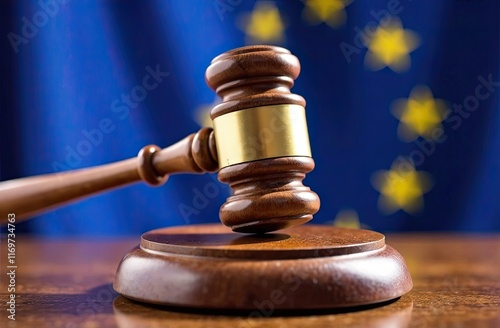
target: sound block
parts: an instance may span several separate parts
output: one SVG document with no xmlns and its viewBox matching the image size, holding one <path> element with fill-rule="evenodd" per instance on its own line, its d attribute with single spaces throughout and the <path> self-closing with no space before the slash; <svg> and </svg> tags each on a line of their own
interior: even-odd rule
<svg viewBox="0 0 500 328">
<path fill-rule="evenodd" d="M 385 243 L 385 236 L 379 233 L 365 230 L 340 228 L 321 225 L 303 225 L 273 233 L 254 235 L 245 235 L 234 233 L 227 227 L 217 224 L 172 227 L 150 231 L 142 235 L 140 245 L 130 251 L 119 264 L 113 285 L 117 292 L 131 299 L 150 303 L 192 308 L 248 310 L 272 304 L 275 310 L 336 308 L 370 304 L 395 299 L 412 289 L 412 281 L 403 258 L 399 253 Z"/>
</svg>

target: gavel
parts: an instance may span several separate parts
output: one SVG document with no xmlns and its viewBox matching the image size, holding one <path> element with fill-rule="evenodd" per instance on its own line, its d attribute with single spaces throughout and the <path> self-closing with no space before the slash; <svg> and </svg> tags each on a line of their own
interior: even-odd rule
<svg viewBox="0 0 500 328">
<path fill-rule="evenodd" d="M 264 303 L 269 308 L 279 310 L 336 308 L 371 304 L 396 298 L 411 290 L 411 278 L 401 255 L 385 243 L 385 236 L 379 233 L 360 229 L 348 229 L 323 225 L 304 225 L 319 209 L 319 196 L 301 183 L 307 173 L 313 170 L 305 113 L 305 99 L 289 92 L 300 72 L 299 60 L 286 49 L 272 46 L 250 46 L 231 50 L 215 58 L 206 71 L 206 83 L 222 98 L 222 102 L 211 110 L 213 128 L 204 128 L 166 149 L 151 145 L 142 148 L 138 157 L 98 167 L 16 180 L 0 183 L 0 217 L 3 222 L 14 212 L 17 221 L 83 197 L 142 180 L 155 187 L 165 183 L 169 174 L 214 172 L 218 170 L 219 180 L 230 185 L 233 193 L 220 208 L 221 224 L 206 224 L 160 228 L 142 234 L 139 245 L 125 255 L 117 268 L 113 286 L 118 293 L 133 300 L 156 304 L 180 307 L 242 310 L 260 308 Z M 242 236 L 231 232 L 228 227 L 236 232 L 253 233 Z M 285 228 L 291 228 L 279 233 L 265 233 Z"/>
<path fill-rule="evenodd" d="M 301 96 L 291 93 L 290 89 L 300 72 L 300 64 L 297 58 L 286 49 L 274 46 L 248 46 L 229 51 L 216 57 L 206 71 L 206 82 L 223 100 L 210 111 L 213 128 L 203 128 L 164 150 L 154 145 L 143 146 L 136 158 L 91 168 L 17 179 L 0 183 L 0 223 L 7 223 L 8 213 L 14 213 L 18 222 L 62 205 L 102 192 L 142 180 L 152 186 L 159 186 L 166 182 L 170 174 L 218 172 L 218 179 L 232 187 L 233 193 L 221 207 L 219 215 L 222 223 L 236 232 L 249 233 L 264 233 L 299 225 L 311 220 L 320 207 L 319 196 L 301 183 L 306 174 L 315 168 L 311 154 L 305 112 L 305 100 Z"/>
</svg>

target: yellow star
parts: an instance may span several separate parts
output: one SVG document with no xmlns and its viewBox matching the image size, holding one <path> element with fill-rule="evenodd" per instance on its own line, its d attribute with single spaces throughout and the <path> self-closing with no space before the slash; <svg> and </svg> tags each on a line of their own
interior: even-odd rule
<svg viewBox="0 0 500 328">
<path fill-rule="evenodd" d="M 333 225 L 337 227 L 348 228 L 359 229 L 361 226 L 358 215 L 356 211 L 351 209 L 345 209 L 339 211 L 333 222 Z"/>
<path fill-rule="evenodd" d="M 420 136 L 430 140 L 435 129 L 442 128 L 441 122 L 445 119 L 448 112 L 446 102 L 440 99 L 434 99 L 431 90 L 426 86 L 417 86 L 412 90 L 408 99 L 398 99 L 393 102 L 391 110 L 394 116 L 400 120 L 398 128 L 398 134 L 401 140 L 411 142 Z"/>
<path fill-rule="evenodd" d="M 272 1 L 258 1 L 250 15 L 245 15 L 240 19 L 239 24 L 242 30 L 246 33 L 248 38 L 247 43 L 256 43 L 260 42 L 271 43 L 281 43 L 284 39 L 283 33 L 284 31 L 284 26 L 278 9 Z"/>
<path fill-rule="evenodd" d="M 379 209 L 386 214 L 391 214 L 400 209 L 410 214 L 413 214 L 421 210 L 423 206 L 423 194 L 432 189 L 432 180 L 427 172 L 420 171 L 416 171 L 410 161 L 405 159 L 404 161 L 393 162 L 390 171 L 383 170 L 376 172 L 372 175 L 371 181 L 374 188 L 381 193 L 378 202 Z"/>
<path fill-rule="evenodd" d="M 346 13 L 344 8 L 352 2 L 352 0 L 305 0 L 305 6 L 304 10 L 302 14 L 304 19 L 312 25 L 316 25 L 324 22 L 330 26 L 335 28 L 341 26 L 345 23 L 346 19 Z"/>
<path fill-rule="evenodd" d="M 210 118 L 210 113 L 211 109 L 220 103 L 220 99 L 221 98 L 217 97 L 216 98 L 212 104 L 204 104 L 200 106 L 198 106 L 194 113 L 193 118 L 197 124 L 198 123 L 201 127 L 213 127 L 213 123 L 211 117 Z"/>
<path fill-rule="evenodd" d="M 417 34 L 410 30 L 403 29 L 401 22 L 398 18 L 393 16 L 389 23 L 381 23 L 374 32 L 372 37 L 365 41 L 368 51 L 365 57 L 365 65 L 370 68 L 376 71 L 388 67 L 397 72 L 402 72 L 408 70 L 411 65 L 411 60 L 409 54 L 419 46 L 419 39 Z"/>
</svg>

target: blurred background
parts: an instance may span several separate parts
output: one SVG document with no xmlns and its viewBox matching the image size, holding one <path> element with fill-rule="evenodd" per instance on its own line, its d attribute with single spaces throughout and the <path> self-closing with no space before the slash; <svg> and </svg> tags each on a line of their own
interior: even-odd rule
<svg viewBox="0 0 500 328">
<path fill-rule="evenodd" d="M 205 84 L 204 72 L 214 57 L 230 49 L 251 44 L 271 44 L 286 47 L 301 60 L 302 71 L 292 91 L 305 97 L 311 145 L 317 168 L 304 181 L 321 197 L 321 208 L 313 222 L 352 227 L 364 227 L 380 231 L 456 231 L 487 232 L 500 231 L 500 124 L 499 27 L 500 2 L 496 0 L 413 1 L 409 0 L 318 0 L 252 1 L 248 0 L 114 1 L 41 0 L 37 1 L 3 1 L 0 7 L 2 41 L 0 83 L 0 181 L 94 166 L 132 157 L 146 144 L 169 145 L 209 123 L 208 112 L 219 99 Z M 163 187 L 153 189 L 141 183 L 67 206 L 17 225 L 17 231 L 52 236 L 83 235 L 134 235 L 163 226 L 218 222 L 218 210 L 231 190 L 217 181 L 216 175 L 173 175 Z"/>
</svg>

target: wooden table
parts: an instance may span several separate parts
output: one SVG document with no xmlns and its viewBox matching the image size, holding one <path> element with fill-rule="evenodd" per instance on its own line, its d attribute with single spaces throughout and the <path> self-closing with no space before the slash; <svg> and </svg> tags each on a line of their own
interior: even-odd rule
<svg viewBox="0 0 500 328">
<path fill-rule="evenodd" d="M 123 255 L 138 243 L 138 239 L 86 240 L 71 239 L 59 240 L 36 239 L 21 235 L 16 237 L 16 322 L 7 319 L 6 303 L 9 299 L 8 287 L 6 239 L 2 238 L 1 248 L 0 327 L 218 327 L 408 327 L 500 327 L 500 235 L 481 236 L 430 234 L 400 234 L 387 236 L 387 242 L 398 250 L 405 257 L 414 281 L 414 287 L 411 292 L 397 300 L 385 304 L 342 311 L 326 311 L 302 313 L 297 312 L 249 319 L 250 311 L 241 313 L 207 312 L 160 308 L 132 302 L 116 294 L 112 289 L 111 285 L 116 267 Z"/>
</svg>

